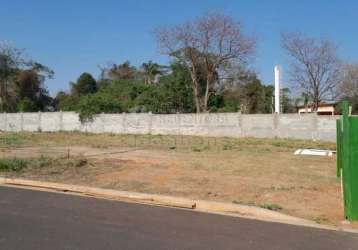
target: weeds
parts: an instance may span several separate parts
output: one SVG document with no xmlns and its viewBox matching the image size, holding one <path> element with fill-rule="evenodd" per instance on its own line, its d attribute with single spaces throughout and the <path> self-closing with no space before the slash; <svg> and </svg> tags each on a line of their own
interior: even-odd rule
<svg viewBox="0 0 358 250">
<path fill-rule="evenodd" d="M 209 147 L 207 146 L 194 146 L 193 148 L 192 146 L 192 151 L 197 152 L 201 152 L 209 149 Z"/>
<path fill-rule="evenodd" d="M 278 211 L 283 209 L 282 208 L 280 205 L 272 203 L 267 203 L 260 205 L 260 207 L 266 209 L 274 211 Z"/>
<path fill-rule="evenodd" d="M 14 158 L 10 159 L 0 159 L 0 171 L 14 171 L 16 172 L 20 171 L 25 168 L 28 167 L 29 163 L 29 161 L 22 159 L 17 158 Z"/>
<path fill-rule="evenodd" d="M 223 150 L 232 150 L 233 149 L 233 145 L 231 144 L 224 144 L 223 146 Z"/>
<path fill-rule="evenodd" d="M 12 134 L 8 135 L 4 135 L 0 136 L 0 146 L 12 147 L 16 147 L 21 145 L 22 144 L 22 140 L 21 140 L 15 135 L 11 135 Z"/>
</svg>

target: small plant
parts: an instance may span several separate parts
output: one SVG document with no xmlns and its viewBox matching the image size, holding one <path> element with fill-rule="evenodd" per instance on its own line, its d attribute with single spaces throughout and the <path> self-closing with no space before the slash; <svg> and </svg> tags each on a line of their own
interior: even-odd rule
<svg viewBox="0 0 358 250">
<path fill-rule="evenodd" d="M 329 220 L 324 216 L 317 216 L 319 217 L 315 217 L 313 220 L 318 224 L 320 224 L 324 222 L 327 222 Z"/>
<path fill-rule="evenodd" d="M 0 159 L 0 171 L 13 171 L 17 172 L 20 171 L 28 166 L 29 162 L 26 160 L 17 158 L 14 158 L 10 159 Z"/>
<path fill-rule="evenodd" d="M 0 137 L 0 144 L 7 146 L 16 146 L 14 147 L 21 145 L 22 143 L 22 142 L 17 136 L 13 135 L 3 135 L 1 136 Z"/>
<path fill-rule="evenodd" d="M 85 166 L 88 162 L 87 159 L 81 158 L 77 160 L 76 160 L 74 164 L 75 167 L 81 167 Z"/>
<path fill-rule="evenodd" d="M 260 205 L 260 207 L 266 209 L 274 211 L 277 211 L 282 210 L 282 207 L 277 204 L 271 203 L 267 203 Z"/>
<path fill-rule="evenodd" d="M 192 150 L 195 152 L 201 152 L 205 150 L 208 150 L 210 148 L 207 146 L 195 146 L 191 148 L 193 149 Z"/>
<path fill-rule="evenodd" d="M 45 167 L 47 167 L 49 164 L 50 166 L 51 160 L 45 156 L 41 155 L 38 159 L 32 161 L 32 165 L 42 168 Z"/>
<path fill-rule="evenodd" d="M 233 149 L 233 145 L 229 144 L 224 144 L 223 146 L 223 150 L 232 150 Z"/>
</svg>

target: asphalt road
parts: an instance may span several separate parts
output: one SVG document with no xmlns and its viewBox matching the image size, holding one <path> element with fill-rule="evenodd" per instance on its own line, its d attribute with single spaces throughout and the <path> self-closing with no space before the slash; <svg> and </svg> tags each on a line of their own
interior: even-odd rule
<svg viewBox="0 0 358 250">
<path fill-rule="evenodd" d="M 358 250 L 358 234 L 310 228 L 209 214 L 177 209 L 105 200 L 55 193 L 37 191 L 5 187 L 0 187 L 0 249 L 10 250 L 15 249 L 39 250 L 64 249 L 82 249 L 86 250 L 95 249 L 101 250 L 108 249 L 231 249 L 253 250 L 262 249 L 268 250 L 311 249 L 317 250 L 337 249 L 342 250 L 347 249 Z"/>
</svg>

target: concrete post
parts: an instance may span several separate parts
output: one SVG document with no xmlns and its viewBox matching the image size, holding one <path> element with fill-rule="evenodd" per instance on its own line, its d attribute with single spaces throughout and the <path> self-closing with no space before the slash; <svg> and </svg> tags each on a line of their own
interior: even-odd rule
<svg viewBox="0 0 358 250">
<path fill-rule="evenodd" d="M 178 135 L 181 135 L 181 114 L 178 112 L 176 113 L 177 119 L 176 119 L 178 123 L 178 133 L 177 131 Z"/>
<path fill-rule="evenodd" d="M 152 115 L 153 117 L 152 112 L 150 112 L 148 113 L 149 117 L 149 123 L 148 134 L 151 135 L 152 135 Z"/>
<path fill-rule="evenodd" d="M 126 134 L 127 133 L 126 122 L 126 114 L 124 111 L 122 114 L 122 122 L 123 134 Z"/>
<path fill-rule="evenodd" d="M 7 130 L 8 126 L 8 122 L 7 119 L 8 121 L 7 117 L 7 113 L 5 111 L 4 116 L 4 124 L 5 122 L 4 126 L 4 130 L 7 131 L 8 129 Z"/>
<path fill-rule="evenodd" d="M 38 131 L 41 132 L 42 130 L 42 125 L 41 127 L 42 119 L 42 114 L 40 110 L 38 113 Z"/>
<path fill-rule="evenodd" d="M 24 114 L 22 111 L 20 114 L 20 131 L 22 132 L 23 131 L 24 123 Z"/>
<path fill-rule="evenodd" d="M 59 115 L 59 131 L 63 131 L 63 114 L 62 110 L 60 110 Z"/>
<path fill-rule="evenodd" d="M 101 120 L 102 124 L 102 128 L 101 129 L 103 134 L 105 131 L 105 115 L 103 111 L 100 115 Z"/>
<path fill-rule="evenodd" d="M 244 125 L 244 115 L 240 112 L 238 117 L 238 121 L 240 133 L 240 137 L 244 137 L 245 136 Z"/>
</svg>

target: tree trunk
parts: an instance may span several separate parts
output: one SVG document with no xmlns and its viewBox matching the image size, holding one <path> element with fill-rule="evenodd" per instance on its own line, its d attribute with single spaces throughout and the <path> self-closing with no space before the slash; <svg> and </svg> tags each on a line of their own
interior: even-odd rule
<svg viewBox="0 0 358 250">
<path fill-rule="evenodd" d="M 200 99 L 198 86 L 199 86 L 196 76 L 196 69 L 194 63 L 190 72 L 192 80 L 194 96 L 195 106 L 196 104 L 196 113 L 201 113 L 201 110 Z"/>
<path fill-rule="evenodd" d="M 198 88 L 197 90 L 196 86 L 194 86 L 194 94 L 196 109 L 196 113 L 201 113 L 200 96 L 199 98 Z"/>
<path fill-rule="evenodd" d="M 209 92 L 210 84 L 212 80 L 212 75 L 210 74 L 208 74 L 206 81 L 206 86 L 204 99 L 204 103 L 203 112 L 206 112 L 207 111 L 207 107 L 209 96 Z"/>
</svg>

